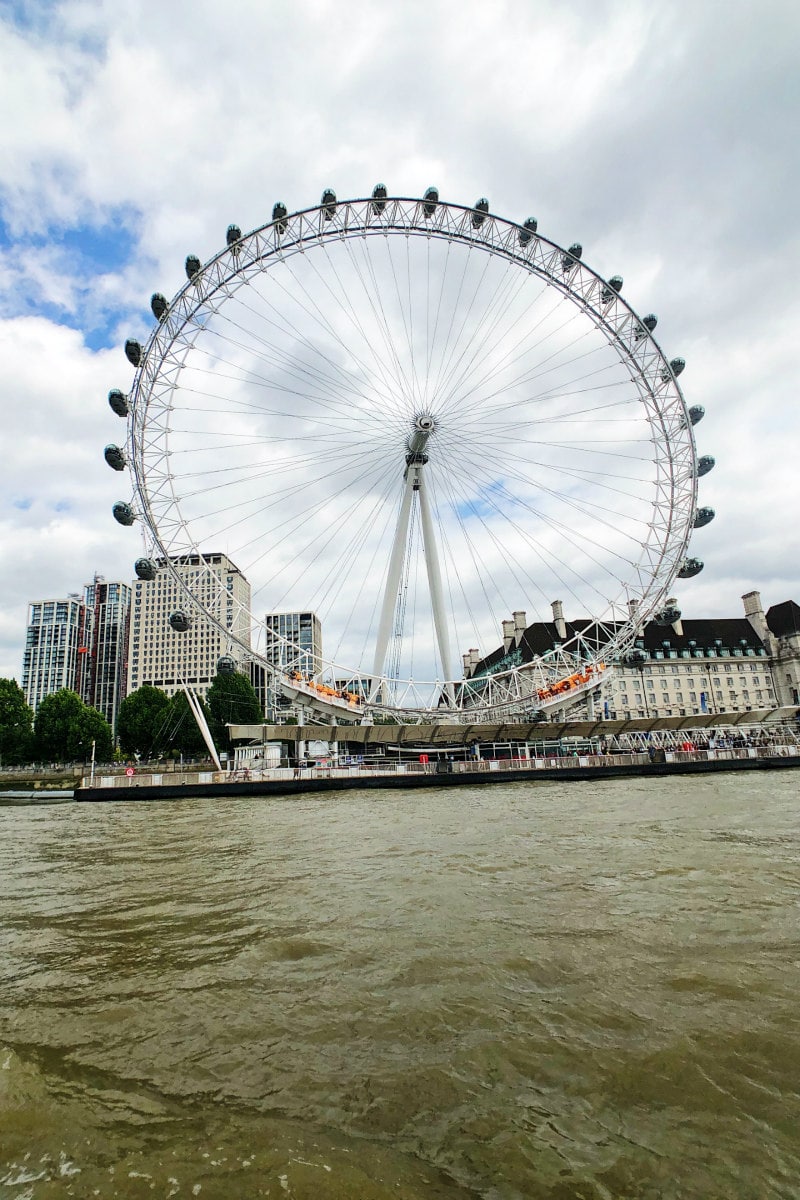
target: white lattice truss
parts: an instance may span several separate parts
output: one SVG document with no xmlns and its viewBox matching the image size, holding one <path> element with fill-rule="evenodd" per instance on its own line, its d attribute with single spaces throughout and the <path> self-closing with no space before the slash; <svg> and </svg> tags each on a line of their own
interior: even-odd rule
<svg viewBox="0 0 800 1200">
<path fill-rule="evenodd" d="M 325 663 L 325 677 L 351 679 L 356 696 L 379 694 L 368 710 L 422 718 L 447 710 L 450 721 L 461 711 L 471 720 L 534 709 L 562 709 L 583 701 L 636 635 L 637 626 L 663 604 L 687 551 L 697 503 L 696 450 L 686 405 L 674 373 L 655 339 L 626 301 L 604 279 L 576 257 L 565 270 L 568 251 L 519 224 L 488 214 L 476 228 L 474 208 L 441 202 L 432 207 L 414 198 L 387 198 L 380 206 L 370 198 L 338 202 L 333 213 L 322 204 L 270 222 L 213 256 L 175 296 L 147 341 L 130 393 L 127 446 L 135 487 L 134 505 L 149 534 L 149 544 L 165 559 L 182 553 L 203 556 L 183 518 L 169 462 L 171 398 L 190 350 L 203 333 L 206 318 L 255 276 L 296 255 L 304 255 L 328 241 L 403 236 L 444 239 L 500 256 L 548 282 L 582 310 L 626 365 L 648 419 L 655 450 L 657 473 L 649 529 L 627 594 L 638 601 L 638 620 L 627 619 L 621 608 L 611 620 L 592 622 L 556 650 L 530 663 L 475 679 L 435 680 L 422 685 L 410 680 L 383 679 L 379 690 L 370 676 L 334 662 Z M 278 679 L 292 699 L 344 719 L 363 720 L 368 708 L 362 701 L 322 692 L 320 680 Z M 231 639 L 224 582 L 206 565 L 205 595 L 216 591 L 217 601 L 202 603 L 202 614 Z M 199 610 L 196 593 L 181 579 L 189 609 Z M 240 657 L 258 657 L 245 636 L 238 643 Z"/>
</svg>

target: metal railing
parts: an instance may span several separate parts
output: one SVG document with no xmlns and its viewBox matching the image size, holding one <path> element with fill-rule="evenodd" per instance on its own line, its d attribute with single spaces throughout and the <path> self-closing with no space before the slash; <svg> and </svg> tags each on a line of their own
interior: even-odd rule
<svg viewBox="0 0 800 1200">
<path fill-rule="evenodd" d="M 402 776 L 451 774 L 464 775 L 499 772 L 534 773 L 539 770 L 592 769 L 614 767 L 642 767 L 654 762 L 679 763 L 720 762 L 747 759 L 800 758 L 800 747 L 794 744 L 770 744 L 762 746 L 726 747 L 686 750 L 662 750 L 654 752 L 558 755 L 431 762 L 387 762 L 383 764 L 336 765 L 232 770 L 219 772 L 213 770 L 148 772 L 137 772 L 133 774 L 97 774 L 92 785 L 86 775 L 81 782 L 83 787 L 93 786 L 99 789 L 133 789 L 152 786 L 215 785 L 222 787 L 239 782 L 274 782 L 377 778 Z"/>
</svg>

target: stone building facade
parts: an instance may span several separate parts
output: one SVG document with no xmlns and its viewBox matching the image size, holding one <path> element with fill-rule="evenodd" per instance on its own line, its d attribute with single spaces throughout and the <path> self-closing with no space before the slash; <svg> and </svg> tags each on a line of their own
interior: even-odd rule
<svg viewBox="0 0 800 1200">
<path fill-rule="evenodd" d="M 592 699 L 597 718 L 618 719 L 685 716 L 772 709 L 784 705 L 800 704 L 800 607 L 792 600 L 763 611 L 758 591 L 743 596 L 745 611 L 742 617 L 678 619 L 671 625 L 644 624 L 630 652 L 615 662 Z M 523 611 L 503 623 L 503 643 L 482 659 L 475 649 L 464 655 L 465 675 L 470 678 L 501 671 L 512 665 L 521 665 L 558 647 L 590 624 L 587 620 L 566 621 L 561 602 L 553 602 L 553 622 L 526 623 Z"/>
</svg>

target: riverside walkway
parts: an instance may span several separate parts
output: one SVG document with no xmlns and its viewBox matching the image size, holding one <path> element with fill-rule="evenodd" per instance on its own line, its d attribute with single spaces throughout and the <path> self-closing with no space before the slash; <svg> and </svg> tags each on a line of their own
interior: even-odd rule
<svg viewBox="0 0 800 1200">
<path fill-rule="evenodd" d="M 630 776 L 655 777 L 668 775 L 800 767 L 800 746 L 790 741 L 762 745 L 628 753 L 539 755 L 528 757 L 462 760 L 439 759 L 435 762 L 390 762 L 376 764 L 249 768 L 237 770 L 98 775 L 93 782 L 84 777 L 74 796 L 79 801 L 162 800 L 209 796 L 213 797 L 291 795 L 306 793 L 379 788 L 421 788 L 482 785 L 494 783 L 606 779 Z"/>
</svg>

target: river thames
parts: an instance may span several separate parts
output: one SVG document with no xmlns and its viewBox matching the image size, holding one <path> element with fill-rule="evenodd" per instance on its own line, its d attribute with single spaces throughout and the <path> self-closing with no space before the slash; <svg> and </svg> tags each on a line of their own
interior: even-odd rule
<svg viewBox="0 0 800 1200">
<path fill-rule="evenodd" d="M 0 1197 L 27 1200 L 55 1197 L 345 1200 L 490 1198 L 717 1200 L 800 1196 L 800 800 L 795 772 L 752 772 L 745 775 L 576 783 L 532 782 L 420 792 L 354 792 L 301 798 L 0 808 Z"/>
</svg>

